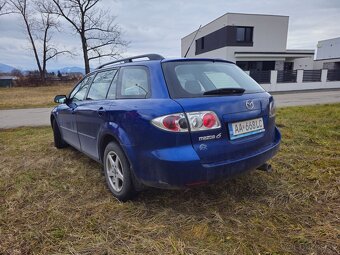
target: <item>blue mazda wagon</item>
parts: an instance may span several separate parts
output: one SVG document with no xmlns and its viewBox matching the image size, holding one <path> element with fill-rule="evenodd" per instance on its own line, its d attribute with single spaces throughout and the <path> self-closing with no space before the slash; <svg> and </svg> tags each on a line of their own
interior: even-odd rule
<svg viewBox="0 0 340 255">
<path fill-rule="evenodd" d="M 60 148 L 70 145 L 103 165 L 107 185 L 115 197 L 125 202 L 146 186 L 165 188 L 184 188 L 208 183 L 237 175 L 253 169 L 270 170 L 270 165 L 266 162 L 278 152 L 281 137 L 278 129 L 275 125 L 275 106 L 273 97 L 262 89 L 256 82 L 232 62 L 216 59 L 191 58 L 165 59 L 161 55 L 149 54 L 107 63 L 85 76 L 73 89 L 68 96 L 61 95 L 55 96 L 55 102 L 60 104 L 51 112 L 51 123 L 53 130 L 55 147 Z"/>
</svg>

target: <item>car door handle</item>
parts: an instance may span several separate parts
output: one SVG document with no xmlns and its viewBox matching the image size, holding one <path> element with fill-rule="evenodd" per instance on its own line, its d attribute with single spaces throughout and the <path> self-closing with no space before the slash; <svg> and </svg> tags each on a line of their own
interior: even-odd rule
<svg viewBox="0 0 340 255">
<path fill-rule="evenodd" d="M 101 116 L 104 114 L 105 110 L 103 107 L 100 107 L 97 111 L 98 115 Z"/>
</svg>

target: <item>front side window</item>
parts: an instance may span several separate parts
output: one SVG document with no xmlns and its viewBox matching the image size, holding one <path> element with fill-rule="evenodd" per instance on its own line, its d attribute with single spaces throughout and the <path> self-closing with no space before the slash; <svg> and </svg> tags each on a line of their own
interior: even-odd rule
<svg viewBox="0 0 340 255">
<path fill-rule="evenodd" d="M 237 27 L 236 30 L 236 41 L 239 42 L 253 42 L 253 27 Z"/>
<path fill-rule="evenodd" d="M 138 66 L 134 66 L 136 67 L 124 67 L 120 69 L 120 86 L 118 90 L 118 96 L 122 98 L 145 98 L 149 96 L 150 96 L 149 89 L 150 91 L 149 80 L 148 71 L 146 67 Z"/>
<path fill-rule="evenodd" d="M 69 97 L 73 101 L 83 101 L 89 87 L 94 76 L 93 74 L 91 75 L 86 77 L 74 88 Z"/>
<path fill-rule="evenodd" d="M 95 77 L 89 90 L 87 97 L 88 100 L 100 100 L 105 99 L 109 88 L 112 81 L 117 71 L 118 70 L 111 70 L 109 71 L 99 72 Z"/>
<path fill-rule="evenodd" d="M 206 92 L 221 89 L 245 89 L 244 93 L 255 93 L 264 91 L 261 86 L 256 83 L 251 77 L 234 64 L 220 61 L 173 61 L 171 62 L 166 62 L 162 64 L 164 74 L 169 91 L 172 98 L 201 97 L 207 96 Z"/>
</svg>

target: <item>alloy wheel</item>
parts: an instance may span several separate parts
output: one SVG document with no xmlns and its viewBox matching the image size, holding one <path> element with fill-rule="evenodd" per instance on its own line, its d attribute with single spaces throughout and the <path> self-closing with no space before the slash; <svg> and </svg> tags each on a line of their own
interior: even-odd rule
<svg viewBox="0 0 340 255">
<path fill-rule="evenodd" d="M 119 157 L 115 152 L 111 151 L 110 151 L 107 156 L 106 163 L 106 170 L 110 185 L 115 190 L 113 191 L 119 192 L 122 190 L 124 181 L 123 168 L 121 161 Z"/>
</svg>

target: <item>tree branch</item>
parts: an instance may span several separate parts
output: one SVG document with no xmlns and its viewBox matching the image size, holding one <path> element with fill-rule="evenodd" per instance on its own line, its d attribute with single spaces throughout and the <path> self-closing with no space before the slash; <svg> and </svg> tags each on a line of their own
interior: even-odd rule
<svg viewBox="0 0 340 255">
<path fill-rule="evenodd" d="M 79 36 L 81 40 L 85 69 L 87 74 L 90 70 L 90 65 L 89 63 L 91 60 L 109 56 L 114 57 L 128 46 L 128 42 L 122 40 L 120 28 L 117 24 L 114 24 L 115 16 L 110 16 L 108 11 L 99 8 L 98 3 L 102 0 L 50 0 L 53 4 L 53 8 L 49 7 L 44 10 L 51 14 L 62 16 L 74 29 Z"/>
<path fill-rule="evenodd" d="M 55 57 L 62 54 L 67 54 L 74 55 L 71 51 L 65 50 L 61 51 L 57 51 L 47 57 L 46 60 L 47 61 L 54 58 Z"/>
</svg>

